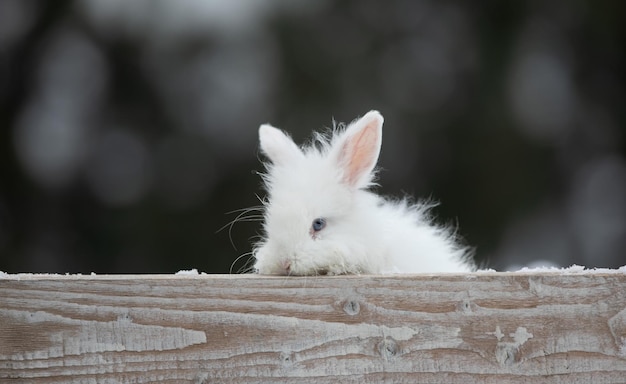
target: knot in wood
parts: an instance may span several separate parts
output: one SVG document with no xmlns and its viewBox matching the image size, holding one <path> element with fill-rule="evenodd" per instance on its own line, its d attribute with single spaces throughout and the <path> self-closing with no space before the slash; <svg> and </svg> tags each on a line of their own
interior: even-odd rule
<svg viewBox="0 0 626 384">
<path fill-rule="evenodd" d="M 292 366 L 293 364 L 293 354 L 288 352 L 283 352 L 285 351 L 281 352 L 279 358 L 282 366 L 286 367 L 288 366 Z"/>
<path fill-rule="evenodd" d="M 348 299 L 345 303 L 343 307 L 344 312 L 349 315 L 353 316 L 358 314 L 360 310 L 360 305 L 358 301 L 352 299 Z"/>
<path fill-rule="evenodd" d="M 470 313 L 473 311 L 472 304 L 472 302 L 468 299 L 464 299 L 460 304 L 459 302 L 458 308 L 461 312 Z"/>
<path fill-rule="evenodd" d="M 378 349 L 380 354 L 385 360 L 390 360 L 399 355 L 399 349 L 398 345 L 395 340 L 388 338 L 384 338 L 378 345 Z"/>
<path fill-rule="evenodd" d="M 512 343 L 498 343 L 495 353 L 497 362 L 502 366 L 510 366 L 514 364 L 519 361 L 519 347 Z"/>
</svg>

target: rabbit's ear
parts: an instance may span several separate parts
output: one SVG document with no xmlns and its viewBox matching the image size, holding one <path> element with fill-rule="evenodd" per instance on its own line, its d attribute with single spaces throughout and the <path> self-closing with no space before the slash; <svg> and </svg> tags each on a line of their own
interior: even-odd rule
<svg viewBox="0 0 626 384">
<path fill-rule="evenodd" d="M 350 124 L 339 141 L 333 149 L 338 150 L 337 155 L 338 164 L 343 170 L 343 178 L 345 183 L 354 188 L 365 188 L 371 184 L 373 176 L 373 170 L 377 162 L 382 142 L 382 127 L 384 119 L 378 111 L 370 111 L 361 118 Z"/>
<path fill-rule="evenodd" d="M 288 136 L 282 131 L 268 124 L 262 124 L 259 129 L 259 137 L 261 150 L 271 161 L 275 165 L 285 164 L 294 159 L 303 155 L 301 151 L 289 136 Z"/>
</svg>

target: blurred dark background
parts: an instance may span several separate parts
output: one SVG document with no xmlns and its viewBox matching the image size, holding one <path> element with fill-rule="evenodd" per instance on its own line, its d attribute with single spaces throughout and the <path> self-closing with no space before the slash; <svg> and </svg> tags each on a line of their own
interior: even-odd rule
<svg viewBox="0 0 626 384">
<path fill-rule="evenodd" d="M 257 127 L 266 121 L 291 132 L 298 143 L 306 140 L 312 130 L 332 125 L 332 119 L 348 122 L 371 109 L 379 109 L 385 117 L 380 193 L 398 196 L 407 193 L 441 201 L 436 211 L 440 222 L 456 224 L 468 243 L 477 248 L 477 260 L 501 271 L 530 265 L 617 267 L 626 264 L 626 19 L 626 1 L 402 1 L 210 0 L 150 1 L 96 0 L 64 1 L 0 0 L 0 270 L 8 272 L 165 273 L 192 268 L 211 273 L 227 273 L 237 257 L 251 250 L 250 239 L 260 231 L 260 223 L 241 222 L 230 231 L 216 231 L 237 216 L 226 212 L 259 204 L 254 194 L 260 194 Z M 243 266 L 245 257 L 233 266 L 235 271 Z"/>
</svg>

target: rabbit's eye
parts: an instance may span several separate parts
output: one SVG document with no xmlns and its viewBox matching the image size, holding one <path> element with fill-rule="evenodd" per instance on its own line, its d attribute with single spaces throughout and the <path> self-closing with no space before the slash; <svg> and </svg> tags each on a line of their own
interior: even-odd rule
<svg viewBox="0 0 626 384">
<path fill-rule="evenodd" d="M 326 219 L 322 218 L 316 218 L 312 223 L 312 227 L 311 227 L 314 232 L 318 232 L 325 228 L 326 224 Z"/>
</svg>

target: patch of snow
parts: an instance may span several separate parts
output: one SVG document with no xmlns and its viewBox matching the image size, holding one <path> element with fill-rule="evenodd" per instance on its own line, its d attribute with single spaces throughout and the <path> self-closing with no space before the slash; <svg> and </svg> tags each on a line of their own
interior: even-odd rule
<svg viewBox="0 0 626 384">
<path fill-rule="evenodd" d="M 199 273 L 197 269 L 195 268 L 188 270 L 181 270 L 175 273 L 175 275 L 199 275 Z"/>
<path fill-rule="evenodd" d="M 505 336 L 502 332 L 499 326 L 496 326 L 496 330 L 493 332 L 486 332 L 488 333 L 486 334 L 493 335 L 498 339 L 496 340 L 501 341 L 504 336 Z"/>
<path fill-rule="evenodd" d="M 533 268 L 525 267 L 513 272 L 532 273 L 552 273 L 557 272 L 564 273 L 584 274 L 595 273 L 626 273 L 626 265 L 616 269 L 604 268 L 593 268 L 589 269 L 583 266 L 573 264 L 572 266 L 563 268 L 551 267 L 543 267 Z"/>
<path fill-rule="evenodd" d="M 520 346 L 530 339 L 533 338 L 533 334 L 528 332 L 526 328 L 524 327 L 518 327 L 515 333 L 510 333 L 510 338 L 511 336 L 514 340 L 516 344 L 517 342 Z"/>
</svg>

